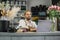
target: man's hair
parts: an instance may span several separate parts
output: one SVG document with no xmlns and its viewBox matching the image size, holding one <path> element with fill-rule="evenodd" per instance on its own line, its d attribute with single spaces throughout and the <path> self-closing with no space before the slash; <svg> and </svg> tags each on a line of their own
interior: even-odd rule
<svg viewBox="0 0 60 40">
<path fill-rule="evenodd" d="M 32 12 L 30 10 L 26 10 L 24 13 L 24 15 L 28 12 Z"/>
</svg>

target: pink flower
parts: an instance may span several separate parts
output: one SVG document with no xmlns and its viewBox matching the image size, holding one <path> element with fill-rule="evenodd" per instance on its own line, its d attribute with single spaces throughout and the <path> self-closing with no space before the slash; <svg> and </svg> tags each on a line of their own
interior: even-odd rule
<svg viewBox="0 0 60 40">
<path fill-rule="evenodd" d="M 56 7 L 58 6 L 54 5 L 54 9 L 58 8 Z"/>
<path fill-rule="evenodd" d="M 60 6 L 59 9 L 60 11 Z"/>
<path fill-rule="evenodd" d="M 53 8 L 49 7 L 48 10 L 51 10 Z"/>
<path fill-rule="evenodd" d="M 49 7 L 48 10 L 55 10 L 60 11 L 60 7 L 55 5 L 53 5 Z"/>
<path fill-rule="evenodd" d="M 60 7 L 58 7 L 58 11 L 60 12 Z"/>
<path fill-rule="evenodd" d="M 58 11 L 60 9 L 59 5 L 58 7 Z"/>
<path fill-rule="evenodd" d="M 58 10 L 58 6 L 56 6 L 56 10 Z"/>
<path fill-rule="evenodd" d="M 49 7 L 48 10 L 51 10 L 55 7 L 53 5 Z"/>
<path fill-rule="evenodd" d="M 51 7 L 52 8 L 54 8 L 53 4 Z"/>
</svg>

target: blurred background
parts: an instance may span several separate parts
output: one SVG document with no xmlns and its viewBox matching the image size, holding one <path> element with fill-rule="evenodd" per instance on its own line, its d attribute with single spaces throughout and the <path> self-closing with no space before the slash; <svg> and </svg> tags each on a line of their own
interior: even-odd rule
<svg viewBox="0 0 60 40">
<path fill-rule="evenodd" d="M 49 18 L 49 14 L 47 12 L 49 6 L 54 5 L 60 6 L 60 0 L 0 0 L 0 9 L 1 11 L 4 7 L 4 10 L 8 11 L 9 10 L 10 10 L 15 7 L 19 7 L 20 8 L 20 12 L 19 10 L 16 15 L 13 19 L 14 20 L 4 20 L 3 18 L 3 22 L 1 19 L 0 22 L 0 31 L 3 31 L 4 32 L 8 31 L 9 32 L 15 32 L 15 28 L 16 28 L 20 19 L 24 19 L 23 15 L 26 10 L 30 10 L 32 13 L 32 20 L 35 21 L 38 26 L 37 29 L 38 32 L 48 32 L 52 31 L 51 28 L 52 22 L 51 22 Z M 56 18 L 55 26 L 56 26 L 54 30 L 52 27 L 53 30 L 58 31 L 60 31 L 60 18 Z M 1 13 L 0 16 L 2 16 Z M 6 30 L 6 31 L 5 31 L 3 30 Z M 11 12 L 11 14 L 12 14 L 12 13 Z M 56 29 L 57 29 L 58 30 L 56 30 Z M 3 29 L 3 28 L 4 28 L 4 29 Z"/>
</svg>

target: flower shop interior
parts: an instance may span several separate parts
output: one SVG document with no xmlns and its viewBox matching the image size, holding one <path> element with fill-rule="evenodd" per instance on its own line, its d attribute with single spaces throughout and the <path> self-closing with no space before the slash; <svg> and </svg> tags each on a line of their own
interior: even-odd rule
<svg viewBox="0 0 60 40">
<path fill-rule="evenodd" d="M 0 40 L 60 40 L 60 0 L 0 0 Z M 23 27 L 21 26 L 25 25 L 23 24 L 27 22 L 24 22 L 27 21 L 28 22 L 28 20 L 31 21 L 31 25 L 28 23 L 27 23 L 28 25 L 28 29 L 26 24 L 26 28 L 25 26 Z M 32 18 L 28 19 L 30 16 L 31 13 L 31 17 Z M 22 22 L 20 22 L 20 21 L 22 18 Z M 27 18 L 26 17 L 26 15 L 28 15 Z M 32 27 L 34 26 L 38 26 L 36 27 Z M 23 19 L 24 20 L 24 21 L 23 23 Z M 33 26 L 31 26 L 32 24 Z M 19 25 L 19 29 L 18 27 Z M 27 20 L 25 20 L 24 19 L 25 19 Z"/>
</svg>

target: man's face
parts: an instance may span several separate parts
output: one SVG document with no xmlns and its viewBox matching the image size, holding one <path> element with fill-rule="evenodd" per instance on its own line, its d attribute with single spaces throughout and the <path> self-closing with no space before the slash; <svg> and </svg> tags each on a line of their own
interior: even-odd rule
<svg viewBox="0 0 60 40">
<path fill-rule="evenodd" d="M 29 20 L 31 19 L 31 12 L 27 11 L 29 12 L 26 12 L 25 17 L 28 21 Z"/>
</svg>

